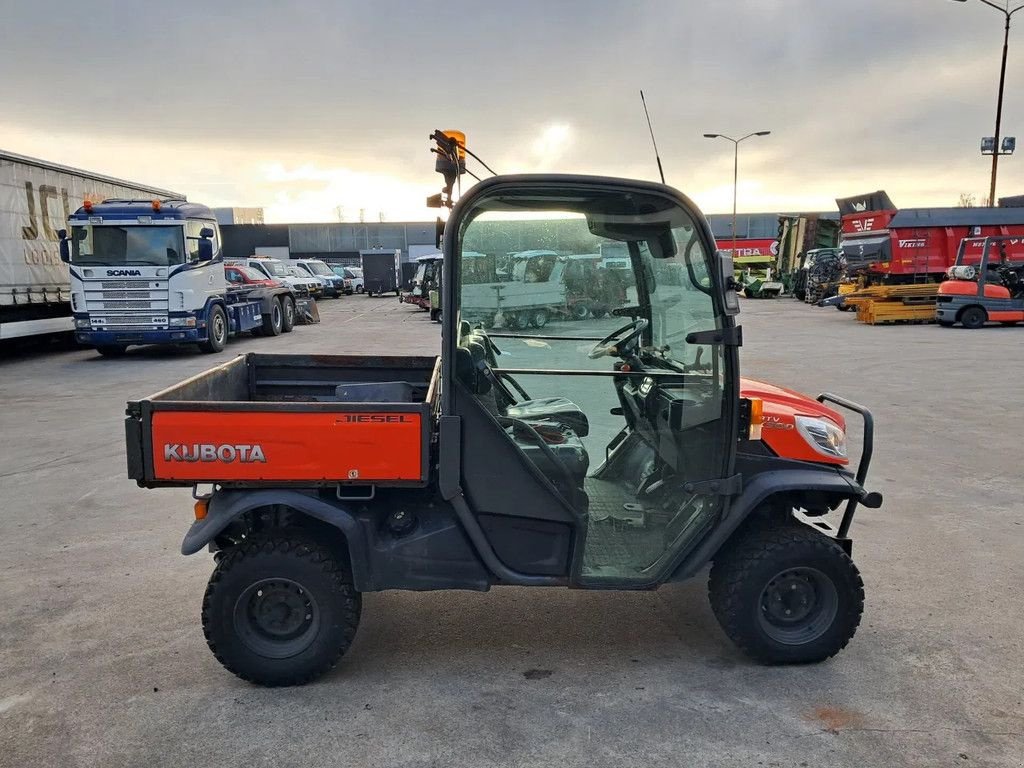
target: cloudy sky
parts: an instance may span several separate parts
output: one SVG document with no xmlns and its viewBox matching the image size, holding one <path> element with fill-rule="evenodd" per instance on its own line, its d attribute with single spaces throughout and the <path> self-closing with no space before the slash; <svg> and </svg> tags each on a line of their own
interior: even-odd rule
<svg viewBox="0 0 1024 768">
<path fill-rule="evenodd" d="M 989 161 L 978 153 L 980 136 L 992 135 L 1003 17 L 980 3 L 943 0 L 660 0 L 364 1 L 342 0 L 142 3 L 10 1 L 0 15 L 0 145 L 3 149 L 169 188 L 211 205 L 264 206 L 269 221 L 357 220 L 432 218 L 421 201 L 440 187 L 426 139 L 435 127 L 465 130 L 470 146 L 498 171 L 569 171 L 652 178 L 657 175 L 637 91 L 645 89 L 669 183 L 688 193 L 709 213 L 731 209 L 732 145 L 702 138 L 705 131 L 737 135 L 770 128 L 772 136 L 749 140 L 741 148 L 739 206 L 742 211 L 833 210 L 835 198 L 885 188 L 898 206 L 955 205 L 961 193 L 987 196 Z M 1024 194 L 1024 10 L 1011 37 L 1003 132 L 1021 137 L 1021 156 L 1002 159 L 998 195 Z"/>
</svg>

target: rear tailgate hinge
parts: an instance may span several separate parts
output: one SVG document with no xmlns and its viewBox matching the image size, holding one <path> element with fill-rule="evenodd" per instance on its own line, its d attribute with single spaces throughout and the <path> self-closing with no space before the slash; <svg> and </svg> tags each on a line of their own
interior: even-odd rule
<svg viewBox="0 0 1024 768">
<path fill-rule="evenodd" d="M 731 346 L 742 346 L 742 326 L 733 326 L 733 327 L 703 331 L 691 332 L 686 337 L 686 343 L 699 345 L 704 344 L 713 344 Z"/>
<path fill-rule="evenodd" d="M 688 493 L 703 495 L 717 495 L 730 496 L 737 495 L 743 491 L 742 474 L 737 474 L 727 478 L 685 483 L 682 489 Z"/>
</svg>

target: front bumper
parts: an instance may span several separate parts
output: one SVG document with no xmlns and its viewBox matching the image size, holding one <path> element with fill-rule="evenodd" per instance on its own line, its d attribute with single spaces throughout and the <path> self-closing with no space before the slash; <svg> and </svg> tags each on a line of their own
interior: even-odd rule
<svg viewBox="0 0 1024 768">
<path fill-rule="evenodd" d="M 868 409 L 852 401 L 830 393 L 822 393 L 816 398 L 820 403 L 828 402 L 859 414 L 863 420 L 863 442 L 861 456 L 854 480 L 859 489 L 859 495 L 848 500 L 836 537 L 842 540 L 846 538 L 858 504 L 862 504 L 869 508 L 879 508 L 883 500 L 879 492 L 868 492 L 865 487 L 865 483 L 873 453 L 873 417 Z"/>
<path fill-rule="evenodd" d="M 178 328 L 143 330 L 124 329 L 104 331 L 94 330 L 76 330 L 75 335 L 76 341 L 84 345 L 101 346 L 140 344 L 195 343 L 206 339 L 206 329 L 184 328 Z"/>
</svg>

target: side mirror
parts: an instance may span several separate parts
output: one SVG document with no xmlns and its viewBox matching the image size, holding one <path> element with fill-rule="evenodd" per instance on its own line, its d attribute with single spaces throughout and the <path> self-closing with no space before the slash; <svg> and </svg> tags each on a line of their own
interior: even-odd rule
<svg viewBox="0 0 1024 768">
<path fill-rule="evenodd" d="M 213 244 L 211 240 L 204 237 L 198 241 L 198 261 L 208 261 L 212 260 L 214 256 L 213 249 Z"/>
<path fill-rule="evenodd" d="M 724 291 L 724 299 L 725 311 L 727 315 L 737 315 L 740 311 L 740 305 L 737 290 L 738 284 L 735 279 L 733 257 L 732 252 L 726 251 L 719 251 L 720 281 Z"/>
<path fill-rule="evenodd" d="M 203 227 L 200 231 L 200 237 L 203 239 L 211 239 L 214 235 L 214 230 L 209 227 Z"/>
<path fill-rule="evenodd" d="M 59 229 L 57 233 L 59 244 L 59 253 L 61 261 L 69 264 L 71 260 L 69 244 L 66 229 Z"/>
</svg>

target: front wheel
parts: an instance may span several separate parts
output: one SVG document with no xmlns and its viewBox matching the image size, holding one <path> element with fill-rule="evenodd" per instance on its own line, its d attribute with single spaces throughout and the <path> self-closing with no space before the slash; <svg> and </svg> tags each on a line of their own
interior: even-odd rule
<svg viewBox="0 0 1024 768">
<path fill-rule="evenodd" d="M 203 602 L 202 625 L 210 649 L 226 669 L 244 680 L 267 686 L 299 685 L 312 681 L 331 669 L 351 644 L 358 626 L 362 601 L 333 552 L 302 537 L 281 533 L 247 540 L 225 554 L 211 576 Z"/>
<path fill-rule="evenodd" d="M 222 306 L 216 305 L 212 309 L 208 320 L 207 339 L 198 345 L 200 350 L 205 353 L 218 353 L 224 349 L 228 335 L 228 322 Z"/>
<path fill-rule="evenodd" d="M 963 310 L 960 316 L 960 321 L 962 326 L 967 329 L 977 329 L 983 327 L 987 319 L 987 314 L 983 308 L 976 306 L 972 306 Z"/>
<path fill-rule="evenodd" d="M 750 657 L 767 664 L 820 662 L 836 654 L 846 646 L 855 634 L 863 611 L 864 589 L 859 572 L 850 558 L 834 540 L 801 524 L 794 522 L 783 526 L 751 529 L 716 557 L 709 577 L 709 595 L 712 609 L 726 634 Z"/>
</svg>

